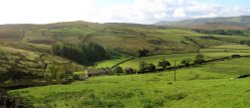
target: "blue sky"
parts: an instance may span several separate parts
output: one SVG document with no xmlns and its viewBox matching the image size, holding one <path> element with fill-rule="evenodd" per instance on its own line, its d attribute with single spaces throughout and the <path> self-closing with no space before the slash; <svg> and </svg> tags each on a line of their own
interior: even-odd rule
<svg viewBox="0 0 250 108">
<path fill-rule="evenodd" d="M 250 0 L 198 0 L 196 1 L 206 3 L 215 4 L 219 4 L 232 6 L 236 5 L 243 6 L 250 6 Z"/>
<path fill-rule="evenodd" d="M 84 20 L 84 21 L 104 23 L 107 22 L 119 22 L 134 23 L 151 24 L 160 21 L 173 21 L 194 18 L 201 18 L 212 17 L 250 15 L 250 0 L 0 0 L 0 24 L 19 23 L 38 23 L 38 24 L 67 21 Z"/>
</svg>

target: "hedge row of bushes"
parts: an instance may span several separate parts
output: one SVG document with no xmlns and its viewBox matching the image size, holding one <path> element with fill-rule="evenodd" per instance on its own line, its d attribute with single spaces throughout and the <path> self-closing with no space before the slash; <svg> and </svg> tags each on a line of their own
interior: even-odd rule
<svg viewBox="0 0 250 108">
<path fill-rule="evenodd" d="M 161 70 L 165 70 L 172 65 L 171 64 L 168 60 L 162 59 L 163 60 L 159 61 L 157 66 L 156 65 L 152 63 L 147 63 L 143 61 L 139 63 L 138 68 L 139 66 L 139 70 L 136 70 L 132 68 L 127 67 L 129 68 L 122 69 L 122 67 L 118 66 L 114 67 L 113 72 L 113 73 L 118 75 L 125 74 L 141 74 L 146 73 L 153 72 L 157 71 L 157 67 L 161 67 Z M 193 61 L 194 64 L 200 64 L 205 62 L 204 57 L 202 54 L 198 54 L 192 62 L 192 59 L 184 59 L 180 62 L 182 66 L 184 66 L 189 67 Z"/>
</svg>

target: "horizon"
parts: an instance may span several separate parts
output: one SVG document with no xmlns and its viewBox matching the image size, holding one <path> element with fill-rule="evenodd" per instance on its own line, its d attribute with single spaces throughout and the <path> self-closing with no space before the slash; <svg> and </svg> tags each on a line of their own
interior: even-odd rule
<svg viewBox="0 0 250 108">
<path fill-rule="evenodd" d="M 183 19 L 172 21 L 167 21 L 163 20 L 153 23 L 148 23 L 150 24 L 144 23 L 128 22 L 94 22 L 82 20 L 76 20 L 60 21 L 53 22 L 43 23 L 11 23 L 1 24 L 0 22 L 0 26 L 3 25 L 17 25 L 21 24 L 21 25 L 23 24 L 24 25 L 28 24 L 26 25 L 45 25 L 49 24 L 64 23 L 79 22 L 93 23 L 100 24 L 134 24 L 138 25 L 136 24 L 141 25 L 154 25 L 160 22 L 173 22 L 184 21 L 188 20 L 201 19 L 217 18 L 224 18 L 239 17 L 250 17 L 250 15 L 241 15 L 239 16 L 225 16 L 211 17 L 195 18 L 191 18 Z"/>
<path fill-rule="evenodd" d="M 0 1 L 0 10 L 1 16 L 0 23 L 1 25 L 10 24 L 45 24 L 61 22 L 83 21 L 97 23 L 123 23 L 146 24 L 152 24 L 161 21 L 175 21 L 191 19 L 204 18 L 223 17 L 246 16 L 250 16 L 250 8 L 245 5 L 250 3 L 250 1 L 245 1 L 223 0 L 219 1 L 213 0 L 74 0 L 70 1 L 66 0 L 56 0 L 52 1 L 46 0 L 24 0 L 20 1 L 16 0 L 10 0 L 6 1 Z"/>
</svg>

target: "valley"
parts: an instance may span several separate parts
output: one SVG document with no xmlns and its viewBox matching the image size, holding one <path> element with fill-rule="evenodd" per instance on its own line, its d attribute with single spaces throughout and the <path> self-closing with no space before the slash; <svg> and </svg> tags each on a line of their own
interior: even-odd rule
<svg viewBox="0 0 250 108">
<path fill-rule="evenodd" d="M 204 28 L 194 30 L 193 26 L 189 27 L 185 27 L 150 25 L 119 23 L 105 23 L 103 24 L 80 21 L 74 22 L 66 22 L 36 25 L 32 24 L 0 25 L 0 88 L 17 87 L 25 87 L 18 89 L 12 89 L 7 91 L 8 95 L 22 100 L 26 104 L 38 108 L 111 108 L 156 108 L 161 108 L 165 107 L 178 108 L 195 107 L 193 108 L 230 107 L 238 107 L 242 108 L 250 105 L 248 99 L 250 95 L 248 86 L 250 71 L 250 33 L 249 26 L 245 25 L 240 29 L 215 28 L 215 30 Z"/>
</svg>

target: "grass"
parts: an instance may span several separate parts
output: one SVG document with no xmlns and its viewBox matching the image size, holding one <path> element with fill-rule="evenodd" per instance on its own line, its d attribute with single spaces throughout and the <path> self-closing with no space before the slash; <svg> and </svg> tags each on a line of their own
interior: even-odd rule
<svg viewBox="0 0 250 108">
<path fill-rule="evenodd" d="M 173 60 L 177 60 L 178 64 L 182 59 L 187 58 L 194 59 L 194 58 L 196 54 L 192 53 L 188 54 L 181 54 L 165 55 L 158 55 L 145 57 L 133 59 L 133 60 L 126 62 L 120 65 L 120 66 L 124 68 L 128 67 L 135 68 L 137 69 L 139 65 L 139 63 L 143 61 L 149 63 L 154 63 L 155 65 L 159 64 L 157 63 L 163 59 L 164 59 L 168 60 L 173 66 Z"/>
<path fill-rule="evenodd" d="M 225 61 L 214 64 L 208 64 L 208 66 L 202 69 L 205 70 L 212 70 L 210 69 L 211 67 L 212 69 L 214 70 L 210 72 L 220 73 L 229 74 L 240 75 L 238 74 L 245 75 L 250 74 L 250 72 L 248 71 L 250 63 L 247 61 L 250 59 L 240 58 L 242 59 L 238 59 L 229 61 Z"/>
<path fill-rule="evenodd" d="M 231 45 L 225 45 L 217 46 L 200 50 L 200 53 L 204 55 L 206 60 L 225 57 L 235 55 L 233 54 L 246 55 L 250 55 L 250 48 L 249 46 L 233 44 Z M 180 64 L 181 60 L 186 59 L 190 59 L 194 60 L 196 55 L 198 55 L 195 53 L 185 53 L 181 54 L 176 54 L 158 55 L 154 55 L 146 57 L 132 59 L 119 65 L 124 68 L 129 67 L 137 69 L 140 62 L 144 61 L 148 63 L 152 63 L 156 65 L 159 64 L 157 63 L 163 59 L 164 59 L 168 60 L 173 66 L 174 62 L 175 61 L 176 61 L 178 66 Z M 118 59 L 114 59 L 98 62 L 96 67 L 98 68 L 107 67 L 111 67 L 117 64 L 118 63 L 128 59 L 128 57 L 122 57 Z"/>
<path fill-rule="evenodd" d="M 24 89 L 10 91 L 9 94 L 20 97 L 26 102 L 40 108 L 70 108 L 89 107 L 96 108 L 100 107 L 104 108 L 113 107 L 142 108 L 161 107 L 169 107 L 184 108 L 189 107 L 198 108 L 203 107 L 207 108 L 216 107 L 239 107 L 243 108 L 249 106 L 250 103 L 247 101 L 250 95 L 248 86 L 249 78 L 243 79 L 236 79 L 239 75 L 250 73 L 245 70 L 250 68 L 246 66 L 250 64 L 241 60 L 248 60 L 249 58 L 244 59 L 236 59 L 227 61 L 223 61 L 186 69 L 177 70 L 177 82 L 173 82 L 173 75 L 172 71 L 168 71 L 160 73 L 137 75 L 115 76 L 107 76 L 91 78 L 86 81 L 79 81 L 69 85 L 57 85 L 41 87 L 36 87 Z M 238 66 L 245 66 L 245 68 L 238 68 L 237 71 L 230 68 L 235 68 Z"/>
<path fill-rule="evenodd" d="M 97 63 L 97 67 L 96 65 L 95 68 L 100 68 L 111 67 L 119 63 L 127 60 L 131 58 L 124 57 L 126 58 L 121 58 L 109 60 L 107 60 Z"/>
<path fill-rule="evenodd" d="M 222 36 L 216 35 L 213 37 L 222 38 L 221 40 L 207 39 L 201 37 L 207 35 L 194 32 L 188 29 L 164 28 L 166 29 L 159 28 L 155 26 L 138 25 L 128 24 L 99 24 L 83 22 L 77 21 L 79 22 L 58 23 L 54 24 L 42 25 L 18 25 L 11 27 L 7 26 L 2 26 L 0 29 L 0 35 L 3 34 L 13 33 L 25 43 L 31 43 L 35 46 L 34 44 L 43 44 L 44 46 L 39 45 L 36 47 L 44 49 L 50 48 L 51 44 L 58 42 L 66 42 L 73 43 L 88 42 L 92 41 L 97 43 L 108 49 L 113 51 L 117 51 L 117 50 L 126 54 L 128 53 L 135 56 L 136 51 L 144 48 L 148 49 L 156 54 L 168 53 L 168 54 L 172 53 L 188 51 L 199 48 L 194 43 L 185 38 L 188 37 L 207 47 L 229 44 L 234 44 L 233 40 L 239 41 L 244 40 L 250 40 L 249 36 Z M 0 40 L 5 38 L 3 37 L 0 36 Z M 226 40 L 230 40 L 230 42 L 224 41 Z M 7 36 L 6 39 L 8 40 Z"/>
<path fill-rule="evenodd" d="M 214 107 L 246 107 L 250 104 L 247 100 L 250 96 L 249 92 L 249 88 L 247 86 L 247 82 L 249 82 L 249 79 L 237 80 L 224 79 L 210 80 L 202 80 L 182 81 L 178 81 L 176 85 L 174 82 L 156 81 L 147 82 L 145 81 L 124 81 L 119 83 L 119 81 L 115 82 L 111 82 L 104 79 L 95 79 L 103 81 L 102 83 L 93 81 L 88 83 L 78 83 L 68 86 L 51 86 L 40 88 L 35 88 L 23 90 L 19 90 L 19 93 L 23 94 L 30 99 L 37 102 L 36 106 L 43 108 L 47 107 L 60 108 L 67 108 L 71 107 L 75 108 L 84 107 L 100 107 L 104 108 L 109 107 L 145 108 L 152 107 L 183 107 L 181 108 L 190 107 L 198 108 L 201 107 L 205 107 L 209 108 Z M 34 91 L 42 91 L 38 93 Z M 53 93 L 52 90 L 57 92 Z M 47 104 L 43 103 L 47 102 Z"/>
<path fill-rule="evenodd" d="M 148 63 L 152 63 L 156 65 L 159 64 L 157 63 L 163 59 L 165 59 L 168 60 L 173 66 L 175 60 L 177 64 L 175 65 L 180 65 L 180 62 L 184 59 L 189 59 L 194 60 L 196 55 L 198 54 L 194 53 L 187 53 L 185 54 L 178 54 L 162 55 L 157 55 L 145 57 L 133 59 L 133 60 L 126 62 L 120 65 L 120 66 L 124 68 L 129 67 L 138 69 L 139 63 L 143 61 Z M 250 55 L 250 53 L 245 52 L 241 53 L 235 52 L 205 52 L 205 51 L 200 54 L 203 54 L 205 56 L 205 60 L 210 60 L 212 59 L 225 57 L 230 56 L 234 54 L 246 55 Z"/>
<path fill-rule="evenodd" d="M 196 108 L 205 107 L 248 107 L 250 104 L 248 101 L 250 94 L 248 86 L 249 79 L 235 79 L 241 75 L 249 74 L 250 67 L 248 62 L 249 58 L 222 61 L 185 69 L 181 69 L 177 71 L 177 83 L 173 81 L 173 71 L 168 71 L 164 72 L 139 75 L 106 76 L 91 78 L 86 81 L 78 81 L 68 85 L 54 85 L 42 87 L 36 87 L 10 91 L 9 94 L 20 97 L 27 103 L 40 108 L 72 108 L 91 107 L 95 108 L 116 107 L 142 108 L 163 107 L 192 107 Z M 250 36 L 230 36 L 214 35 L 211 37 L 203 37 L 207 34 L 200 34 L 187 29 L 182 29 L 166 28 L 164 29 L 153 26 L 148 26 L 128 24 L 98 24 L 82 22 L 71 22 L 67 23 L 60 23 L 44 25 L 32 25 L 0 26 L 0 39 L 7 42 L 0 42 L 0 53 L 4 55 L 4 60 L 1 61 L 0 72 L 7 72 L 17 64 L 19 65 L 13 69 L 26 73 L 35 72 L 42 76 L 44 72 L 44 68 L 39 68 L 41 71 L 26 69 L 29 67 L 36 67 L 37 62 L 49 64 L 69 64 L 71 69 L 76 69 L 74 74 L 79 75 L 84 72 L 84 67 L 75 64 L 68 60 L 48 54 L 53 43 L 60 42 L 78 43 L 81 42 L 96 42 L 112 52 L 117 52 L 126 55 L 135 55 L 139 49 L 148 49 L 156 55 L 131 60 L 121 64 L 123 68 L 127 67 L 138 68 L 139 62 L 143 61 L 157 65 L 160 60 L 164 58 L 173 64 L 173 60 L 177 60 L 177 66 L 181 60 L 189 58 L 193 59 L 196 55 L 195 51 L 201 47 L 206 47 L 199 51 L 204 55 L 206 60 L 228 56 L 235 54 L 246 55 L 250 55 L 250 47 L 238 44 L 242 41 L 250 40 Z M 129 58 L 130 57 L 124 56 L 118 59 L 97 62 L 97 68 L 106 67 L 110 67 Z M 18 59 L 21 63 L 15 63 Z"/>
<path fill-rule="evenodd" d="M 53 65 L 62 67 L 64 65 L 70 66 L 69 70 L 74 71 L 79 71 L 85 69 L 84 66 L 82 66 L 66 59 L 60 57 L 45 53 L 37 52 L 36 50 L 32 51 L 33 48 L 31 44 L 29 46 L 25 46 L 25 49 L 22 45 L 24 44 L 20 43 L 21 44 L 16 43 L 11 45 L 7 44 L 2 43 L 4 44 L 0 44 L 0 56 L 1 54 L 0 61 L 0 86 L 2 86 L 1 84 L 5 83 L 6 84 L 11 84 L 16 82 L 11 82 L 9 81 L 23 80 L 21 79 L 30 81 L 38 79 L 42 79 L 48 67 L 48 65 Z M 40 45 L 41 49 L 44 48 L 46 49 L 46 46 Z M 20 45 L 22 48 L 18 46 L 13 46 L 16 45 Z M 61 70 L 64 71 L 66 70 Z"/>
</svg>

